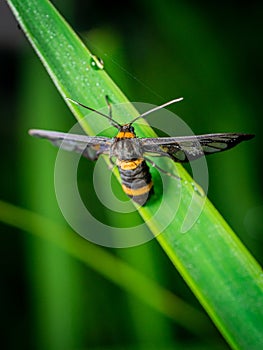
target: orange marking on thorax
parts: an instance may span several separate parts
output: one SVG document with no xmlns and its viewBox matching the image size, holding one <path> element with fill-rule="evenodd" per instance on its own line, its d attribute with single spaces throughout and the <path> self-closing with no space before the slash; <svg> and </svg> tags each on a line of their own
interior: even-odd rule
<svg viewBox="0 0 263 350">
<path fill-rule="evenodd" d="M 116 138 L 122 139 L 125 138 L 135 138 L 135 134 L 131 132 L 127 132 L 129 131 L 125 132 L 121 131 L 116 135 Z"/>
</svg>

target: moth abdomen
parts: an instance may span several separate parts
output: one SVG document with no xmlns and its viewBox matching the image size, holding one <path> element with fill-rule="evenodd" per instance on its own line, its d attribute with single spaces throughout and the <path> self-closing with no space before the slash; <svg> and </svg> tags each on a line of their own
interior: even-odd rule
<svg viewBox="0 0 263 350">
<path fill-rule="evenodd" d="M 140 159 L 128 160 L 118 160 L 117 164 L 120 174 L 122 182 L 122 186 L 123 190 L 132 200 L 141 205 L 144 205 L 149 198 L 153 191 L 153 185 L 151 176 L 149 168 L 144 160 L 141 157 Z"/>
</svg>

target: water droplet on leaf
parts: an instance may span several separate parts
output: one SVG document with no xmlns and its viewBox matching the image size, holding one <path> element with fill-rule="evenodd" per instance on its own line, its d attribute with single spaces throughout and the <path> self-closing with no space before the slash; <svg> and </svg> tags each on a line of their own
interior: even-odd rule
<svg viewBox="0 0 263 350">
<path fill-rule="evenodd" d="M 90 64 L 92 68 L 96 70 L 100 70 L 104 69 L 104 63 L 102 59 L 94 55 L 93 54 L 90 60 Z"/>
<path fill-rule="evenodd" d="M 191 184 L 195 192 L 202 197 L 205 197 L 205 195 L 204 191 L 201 186 L 193 182 L 191 182 Z"/>
</svg>

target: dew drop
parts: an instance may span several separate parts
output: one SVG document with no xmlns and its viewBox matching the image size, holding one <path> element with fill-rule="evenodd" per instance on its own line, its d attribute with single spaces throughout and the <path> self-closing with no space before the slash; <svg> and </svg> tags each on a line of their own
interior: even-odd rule
<svg viewBox="0 0 263 350">
<path fill-rule="evenodd" d="M 200 186 L 197 184 L 193 182 L 191 182 L 191 185 L 193 189 L 196 193 L 202 197 L 205 197 L 205 193 L 201 186 Z"/>
<path fill-rule="evenodd" d="M 104 69 L 104 63 L 102 59 L 94 55 L 92 55 L 90 60 L 90 64 L 92 68 L 96 70 L 100 70 Z"/>
</svg>

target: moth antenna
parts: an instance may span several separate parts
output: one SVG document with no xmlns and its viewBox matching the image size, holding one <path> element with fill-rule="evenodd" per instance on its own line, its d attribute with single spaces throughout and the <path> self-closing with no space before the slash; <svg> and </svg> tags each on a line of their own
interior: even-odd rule
<svg viewBox="0 0 263 350">
<path fill-rule="evenodd" d="M 70 98 L 66 97 L 66 99 L 77 105 L 78 105 L 92 111 L 106 118 L 110 121 L 110 124 L 118 129 L 122 128 L 121 127 L 121 125 L 114 120 L 112 118 L 112 114 L 111 107 L 106 96 L 106 100 L 109 107 L 110 114 L 109 116 L 94 109 L 81 103 Z"/>
<path fill-rule="evenodd" d="M 137 120 L 144 117 L 149 114 L 165 107 L 174 103 L 175 103 L 179 102 L 183 100 L 183 97 L 182 97 L 175 99 L 165 103 L 159 106 L 155 107 L 154 108 L 147 111 L 143 113 L 131 121 L 130 124 L 132 124 Z"/>
</svg>

